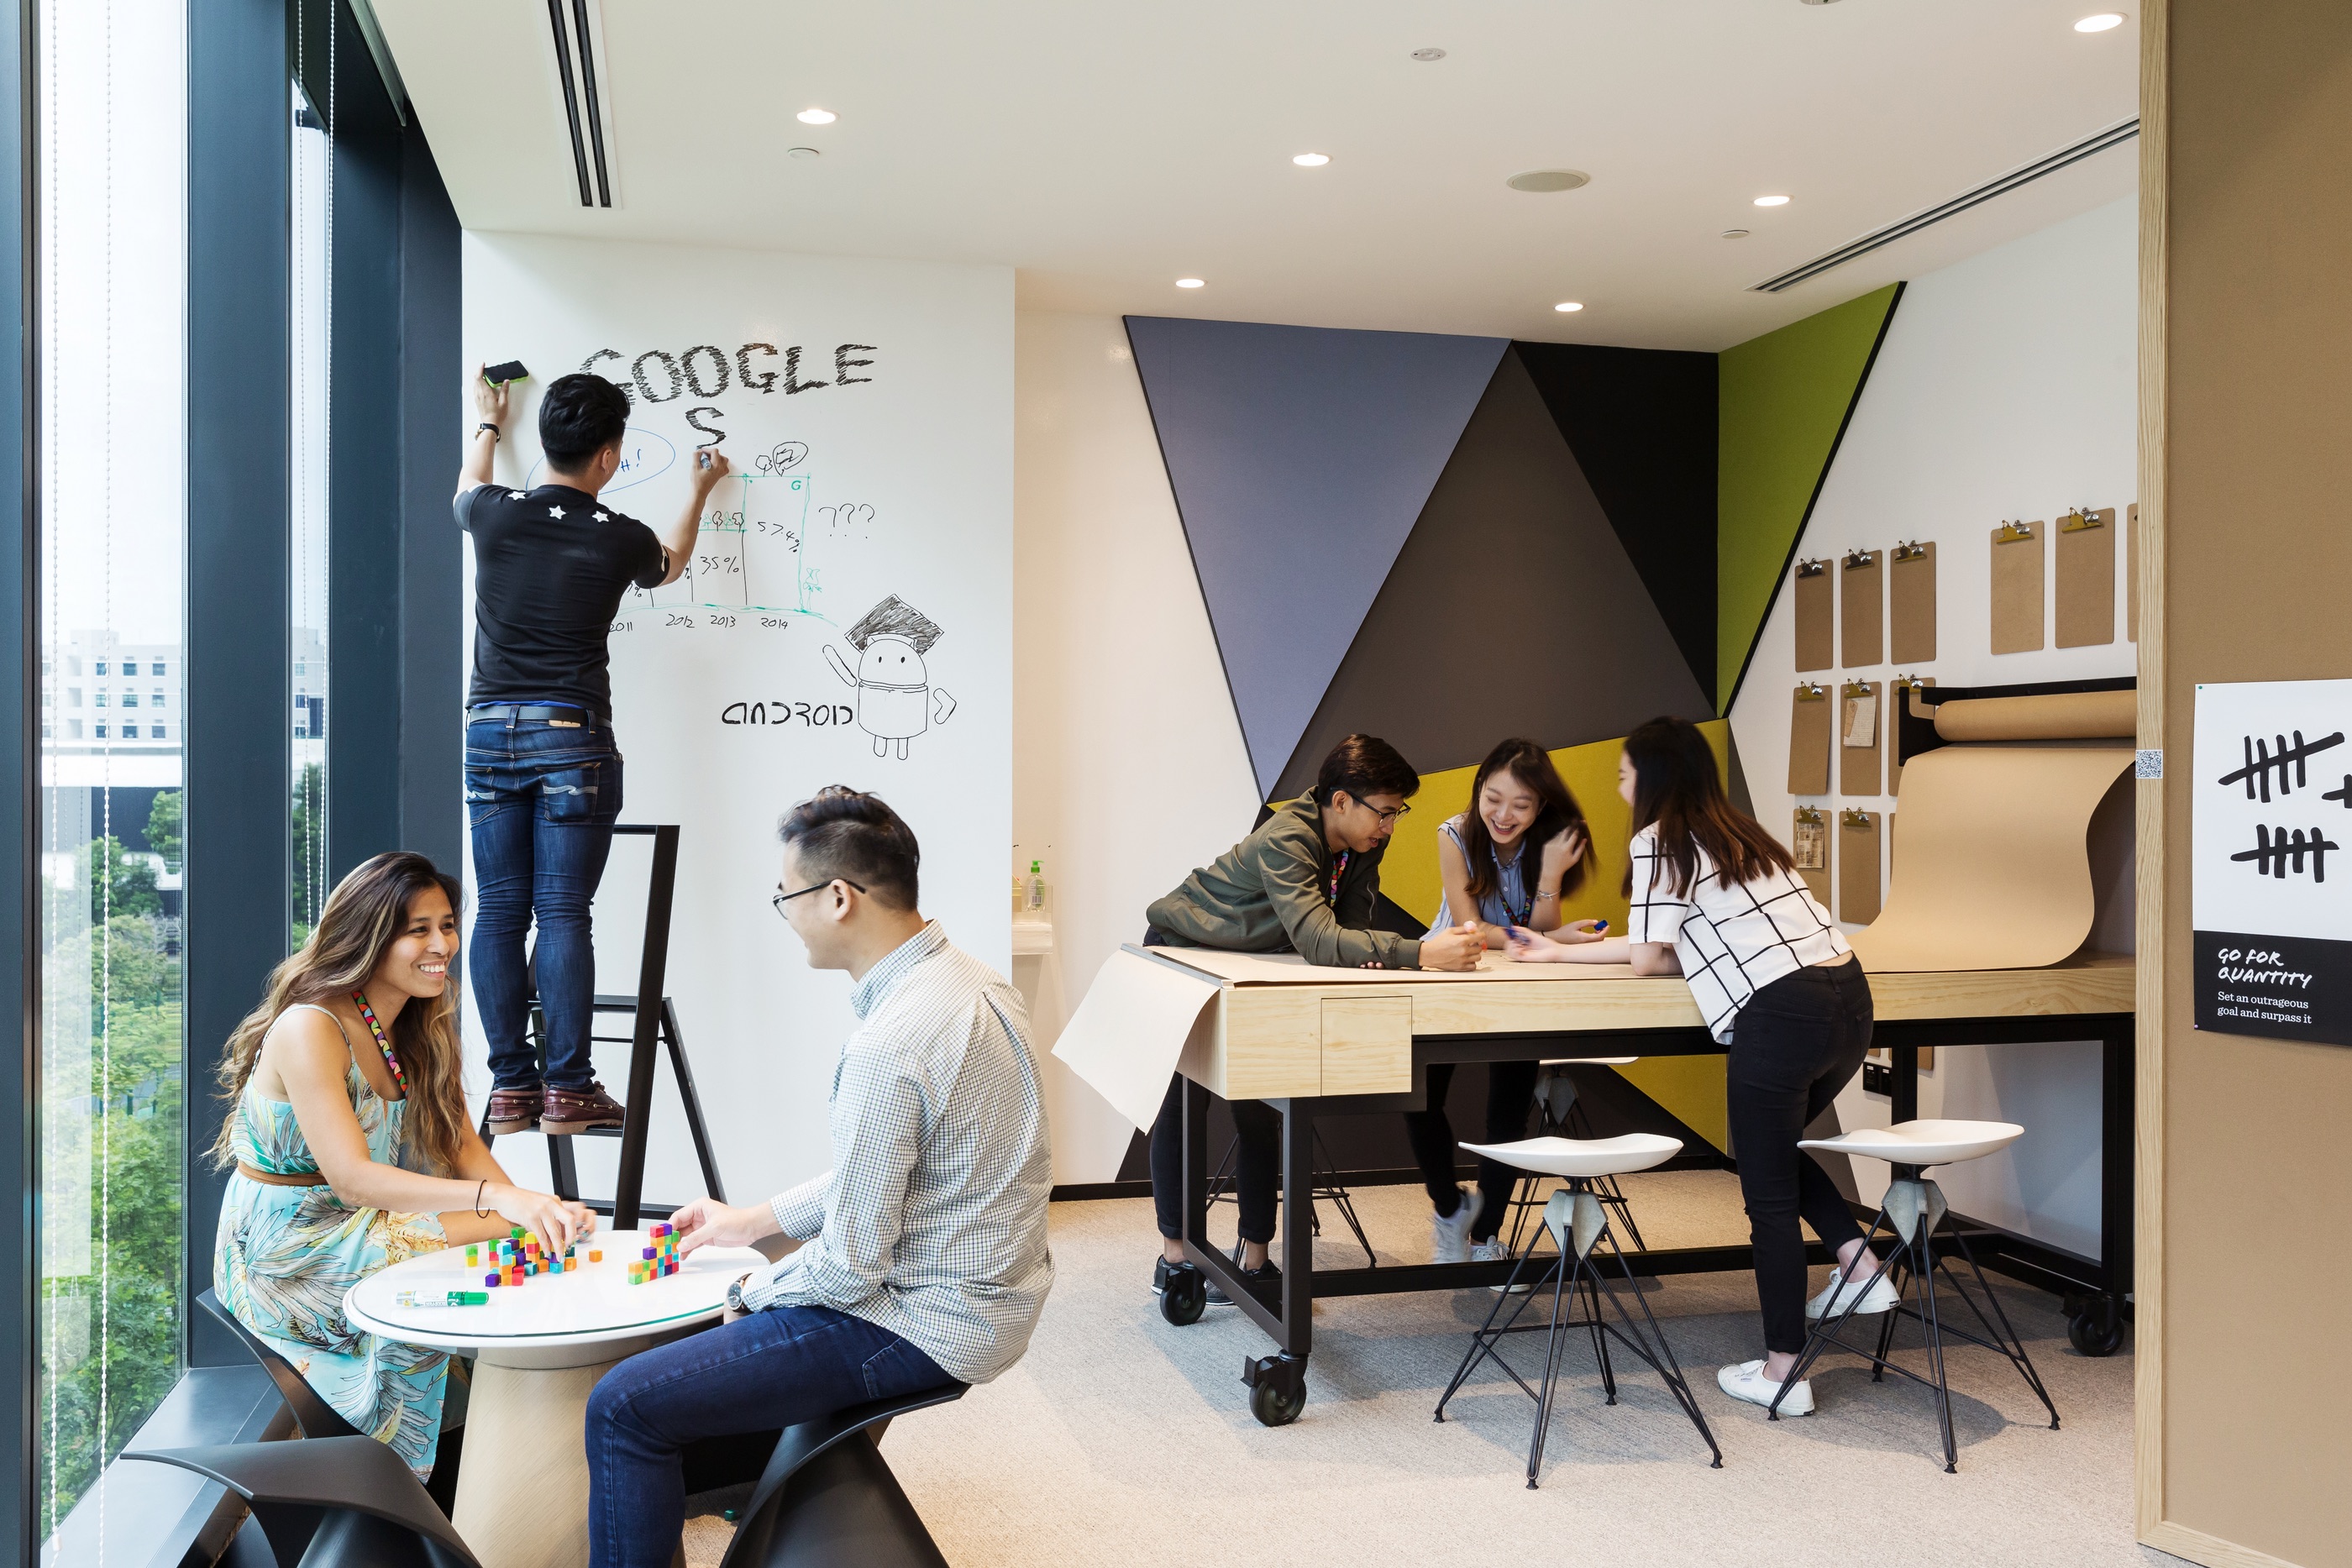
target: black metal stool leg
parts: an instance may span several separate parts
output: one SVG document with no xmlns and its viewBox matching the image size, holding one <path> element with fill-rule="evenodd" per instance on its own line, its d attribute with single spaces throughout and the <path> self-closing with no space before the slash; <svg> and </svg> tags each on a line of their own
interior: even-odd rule
<svg viewBox="0 0 2352 1568">
<path fill-rule="evenodd" d="M 1318 1199 L 1332 1203 L 1367 1256 L 1368 1266 L 1378 1267 L 1377 1256 L 1353 1207 L 1351 1194 L 1339 1177 L 1335 1164 L 1328 1155 L 1318 1128 L 1313 1135 L 1318 1176 L 1328 1178 L 1317 1186 L 1314 1196 Z M 1319 1223 L 1314 1232 L 1319 1236 Z"/>
<path fill-rule="evenodd" d="M 1559 1270 L 1555 1290 L 1550 1329 L 1547 1341 L 1546 1365 L 1528 1464 L 1527 1489 L 1536 1490 L 1557 1387 L 1559 1372 L 1565 1348 L 1565 1305 L 1578 1299 L 1575 1284 L 1581 1260 Z"/>
</svg>

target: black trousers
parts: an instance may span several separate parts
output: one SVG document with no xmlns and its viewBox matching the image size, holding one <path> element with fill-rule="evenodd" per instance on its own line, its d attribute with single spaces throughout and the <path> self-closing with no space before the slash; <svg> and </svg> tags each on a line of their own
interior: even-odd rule
<svg viewBox="0 0 2352 1568">
<path fill-rule="evenodd" d="M 1242 1240 L 1265 1244 L 1274 1238 L 1280 1173 L 1280 1113 L 1260 1100 L 1228 1103 L 1239 1140 L 1234 1181 L 1239 1213 L 1238 1234 Z M 1175 1074 L 1150 1134 L 1150 1160 L 1157 1223 L 1161 1237 L 1173 1240 L 1181 1236 L 1182 1211 L 1182 1103 L 1184 1079 Z M 1155 928 L 1148 926 L 1142 946 L 1167 946 L 1166 938 Z"/>
<path fill-rule="evenodd" d="M 1870 1043 L 1874 1022 L 1873 1000 L 1866 977 L 1858 961 L 1801 969 L 1759 989 L 1738 1013 L 1727 1061 L 1727 1118 L 1751 1232 L 1756 1280 L 1768 1351 L 1798 1354 L 1804 1346 L 1807 1270 L 1800 1218 L 1833 1250 L 1862 1236 L 1860 1228 L 1827 1171 L 1798 1145 L 1806 1128 L 1860 1070 Z"/>
<path fill-rule="evenodd" d="M 1234 1182 L 1239 1207 L 1238 1234 L 1243 1240 L 1268 1244 L 1275 1235 L 1280 1170 L 1280 1113 L 1263 1101 L 1249 1100 L 1228 1103 L 1240 1143 Z M 1183 1196 L 1181 1181 L 1183 1077 L 1175 1075 L 1150 1134 L 1150 1161 L 1158 1228 L 1163 1238 L 1173 1239 L 1181 1236 Z"/>
<path fill-rule="evenodd" d="M 1403 1113 L 1406 1133 L 1433 1202 L 1441 1215 L 1451 1216 L 1461 1202 L 1456 1170 L 1457 1144 L 1444 1104 L 1456 1064 L 1440 1061 L 1426 1066 L 1427 1110 Z M 1528 1061 L 1490 1062 L 1484 1141 L 1491 1145 L 1526 1138 L 1540 1063 Z M 1521 1172 L 1482 1155 L 1478 1162 L 1478 1186 L 1483 1201 L 1469 1235 L 1475 1242 L 1494 1239 Z"/>
</svg>

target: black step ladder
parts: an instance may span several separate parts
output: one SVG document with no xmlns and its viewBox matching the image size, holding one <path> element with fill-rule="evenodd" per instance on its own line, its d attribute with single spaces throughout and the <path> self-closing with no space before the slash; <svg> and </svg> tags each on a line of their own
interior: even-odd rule
<svg viewBox="0 0 2352 1568">
<path fill-rule="evenodd" d="M 654 840 L 638 986 L 635 994 L 595 994 L 592 1015 L 630 1014 L 632 1026 L 628 1035 L 595 1034 L 592 1017 L 592 1040 L 632 1045 L 623 1126 L 587 1129 L 578 1134 L 545 1136 L 554 1195 L 570 1201 L 582 1201 L 571 1139 L 575 1136 L 618 1137 L 621 1141 L 614 1197 L 610 1203 L 585 1199 L 588 1208 L 611 1216 L 615 1229 L 635 1229 L 642 1217 L 666 1218 L 677 1207 L 644 1204 L 643 1185 L 657 1040 L 667 1051 L 708 1196 L 724 1203 L 725 1195 L 672 999 L 664 993 L 679 836 L 678 825 L 614 825 L 615 835 L 649 836 Z M 532 1038 L 543 1073 L 548 1051 L 544 1015 L 537 995 L 534 961 L 530 1015 Z M 486 1146 L 493 1142 L 486 1109 L 479 1129 Z"/>
</svg>

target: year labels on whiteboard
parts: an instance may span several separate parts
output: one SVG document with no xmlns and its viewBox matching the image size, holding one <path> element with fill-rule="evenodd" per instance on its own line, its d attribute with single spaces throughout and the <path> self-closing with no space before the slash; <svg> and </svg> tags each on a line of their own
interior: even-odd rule
<svg viewBox="0 0 2352 1568">
<path fill-rule="evenodd" d="M 2352 1045 L 2352 858 L 2343 847 L 2352 843 L 2352 679 L 2199 685 L 2196 695 L 2191 865 L 2195 1018 L 2200 1030 Z"/>
</svg>

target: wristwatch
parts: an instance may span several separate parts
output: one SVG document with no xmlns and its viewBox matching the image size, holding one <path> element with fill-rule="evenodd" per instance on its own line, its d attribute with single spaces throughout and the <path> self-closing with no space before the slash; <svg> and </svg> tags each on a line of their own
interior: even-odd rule
<svg viewBox="0 0 2352 1568">
<path fill-rule="evenodd" d="M 494 423 L 483 422 L 476 426 L 476 434 L 487 431 L 493 434 L 494 438 L 502 440 L 502 432 L 499 426 Z"/>
<path fill-rule="evenodd" d="M 743 1286 L 752 1276 L 752 1271 L 746 1271 L 733 1281 L 729 1288 L 726 1297 L 726 1305 L 730 1310 L 740 1312 L 751 1310 L 745 1306 L 741 1294 Z"/>
</svg>

